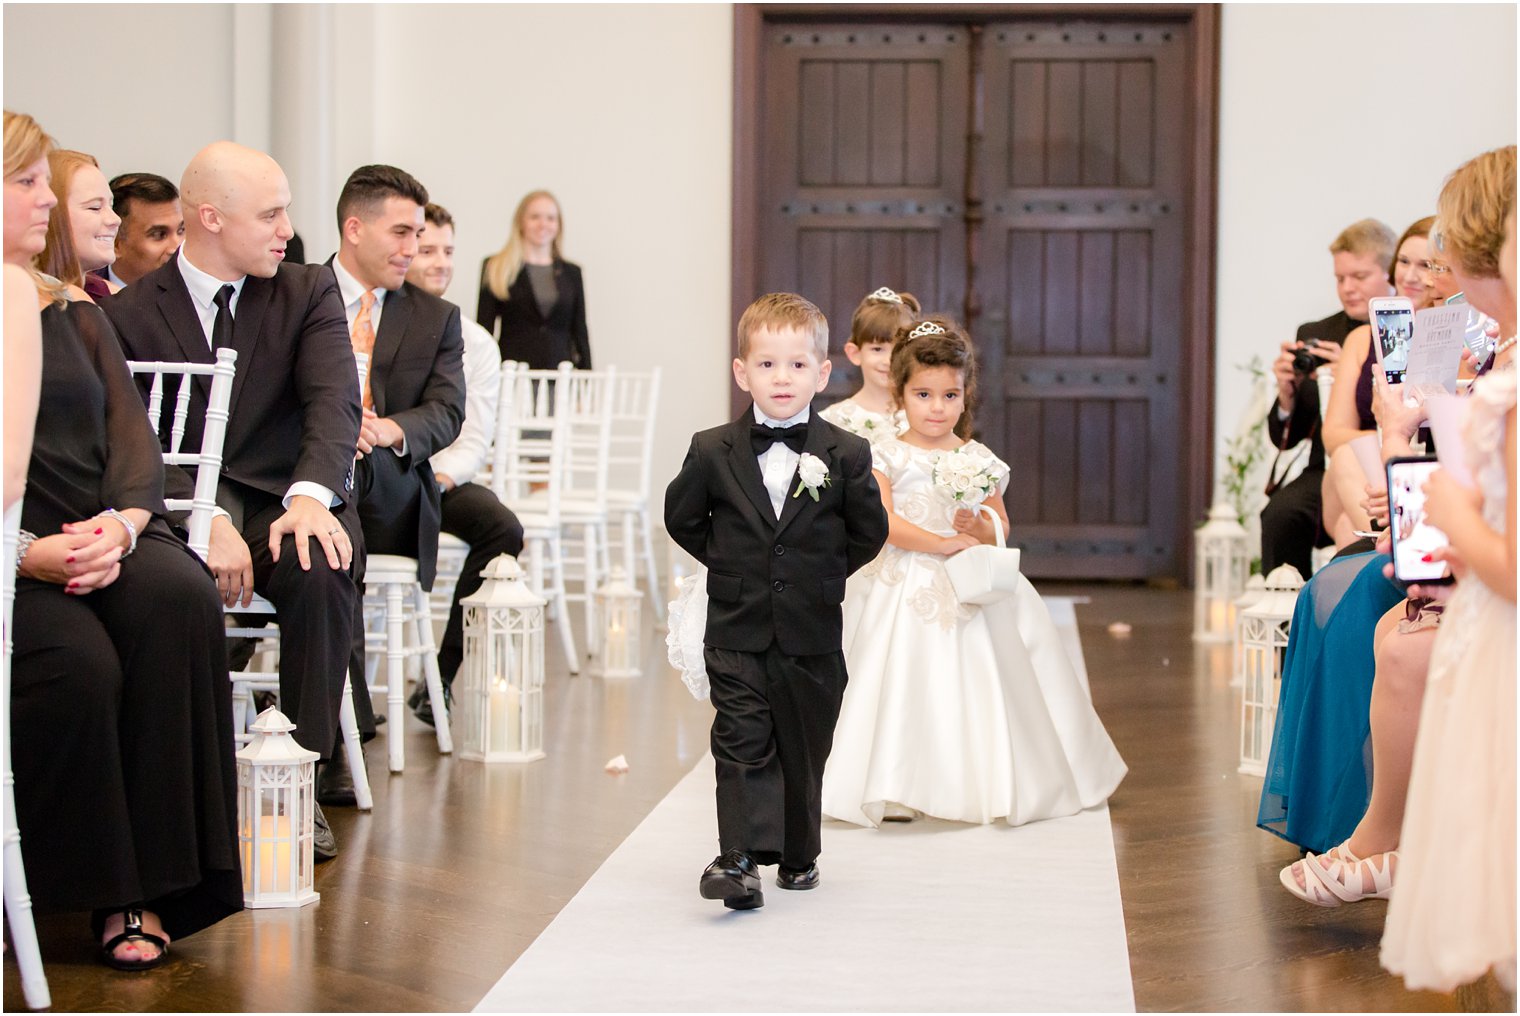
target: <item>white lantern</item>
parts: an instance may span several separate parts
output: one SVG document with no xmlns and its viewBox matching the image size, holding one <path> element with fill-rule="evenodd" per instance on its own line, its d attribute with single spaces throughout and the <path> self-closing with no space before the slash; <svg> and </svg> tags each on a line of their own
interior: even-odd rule
<svg viewBox="0 0 1520 1016">
<path fill-rule="evenodd" d="M 1247 532 L 1238 521 L 1233 508 L 1222 501 L 1211 508 L 1208 521 L 1197 530 L 1195 537 L 1195 619 L 1193 639 L 1203 642 L 1228 643 L 1234 634 L 1234 600 L 1243 593 L 1249 568 L 1247 552 Z"/>
<path fill-rule="evenodd" d="M 530 589 L 516 560 L 506 554 L 492 561 L 483 572 L 483 585 L 463 601 L 463 661 L 452 725 L 460 741 L 460 758 L 486 762 L 528 762 L 543 758 L 544 611 L 545 601 Z"/>
<path fill-rule="evenodd" d="M 1264 776 L 1274 730 L 1282 673 L 1296 601 L 1304 580 L 1292 566 L 1282 565 L 1267 576 L 1263 596 L 1243 614 L 1241 633 L 1242 666 L 1244 682 L 1242 696 L 1240 774 Z"/>
<path fill-rule="evenodd" d="M 1242 629 L 1244 621 L 1244 612 L 1260 600 L 1265 593 L 1265 576 L 1256 572 L 1248 578 L 1245 590 L 1234 602 L 1235 626 L 1232 659 L 1232 670 L 1231 687 L 1239 687 L 1243 685 L 1243 652 Z"/>
<path fill-rule="evenodd" d="M 289 733 L 296 728 L 278 709 L 270 708 L 261 713 L 250 727 L 251 740 L 236 755 L 239 796 L 239 840 L 246 908 L 300 907 L 317 901 L 320 895 L 313 890 L 314 765 L 320 754 L 300 746 Z"/>
<path fill-rule="evenodd" d="M 629 583 L 621 566 L 614 566 L 606 583 L 595 592 L 596 616 L 600 622 L 602 638 L 597 655 L 596 672 L 605 677 L 614 678 L 637 677 L 641 675 L 641 637 L 640 621 L 642 594 Z"/>
</svg>

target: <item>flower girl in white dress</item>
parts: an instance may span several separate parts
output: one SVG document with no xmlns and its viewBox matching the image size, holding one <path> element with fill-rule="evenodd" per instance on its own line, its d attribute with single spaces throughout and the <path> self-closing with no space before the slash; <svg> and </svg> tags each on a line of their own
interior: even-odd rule
<svg viewBox="0 0 1520 1016">
<path fill-rule="evenodd" d="M 898 334 L 916 324 L 920 306 L 916 298 L 907 293 L 898 293 L 882 286 L 862 300 L 851 318 L 851 336 L 843 348 L 847 358 L 862 371 L 862 386 L 855 394 L 820 411 L 820 415 L 831 423 L 864 438 L 873 445 L 897 436 L 906 426 L 901 409 L 896 407 L 891 391 L 890 362 L 893 342 Z"/>
<path fill-rule="evenodd" d="M 900 437 L 874 445 L 875 475 L 890 515 L 890 539 L 880 556 L 850 579 L 844 606 L 843 646 L 850 674 L 822 789 L 824 815 L 862 825 L 921 814 L 977 824 L 1002 819 L 1013 825 L 1075 813 L 1106 801 L 1127 771 L 1096 713 L 1039 595 L 1022 575 L 1015 596 L 982 606 L 959 603 L 945 568 L 946 556 L 995 539 L 992 522 L 935 481 L 936 467 L 953 451 L 985 464 L 981 481 L 992 489 L 983 503 L 1007 524 L 1002 496 L 1009 468 L 978 442 L 966 440 L 975 390 L 975 359 L 969 338 L 953 321 L 935 317 L 904 332 L 891 353 L 891 378 L 909 428 Z"/>
</svg>

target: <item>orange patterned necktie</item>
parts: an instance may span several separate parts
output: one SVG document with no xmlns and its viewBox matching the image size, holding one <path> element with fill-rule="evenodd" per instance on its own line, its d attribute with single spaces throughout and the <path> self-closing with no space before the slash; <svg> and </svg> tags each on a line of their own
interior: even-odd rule
<svg viewBox="0 0 1520 1016">
<path fill-rule="evenodd" d="M 364 354 L 372 359 L 375 337 L 375 333 L 370 312 L 377 301 L 373 291 L 367 290 L 361 295 L 360 308 L 351 328 L 351 341 L 355 352 Z M 368 373 L 365 379 L 363 394 L 363 407 L 373 409 L 373 402 Z"/>
</svg>

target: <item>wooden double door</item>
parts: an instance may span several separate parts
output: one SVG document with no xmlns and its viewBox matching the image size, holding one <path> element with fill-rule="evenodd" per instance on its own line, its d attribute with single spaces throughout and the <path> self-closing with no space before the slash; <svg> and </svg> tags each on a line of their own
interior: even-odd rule
<svg viewBox="0 0 1520 1016">
<path fill-rule="evenodd" d="M 1208 261 L 1188 256 L 1189 223 L 1208 197 L 1194 192 L 1195 111 L 1197 22 L 1189 15 L 1143 21 L 1030 19 L 797 21 L 782 15 L 758 19 L 754 88 L 759 100 L 755 178 L 735 182 L 754 210 L 736 208 L 736 227 L 753 229 L 753 259 L 736 249 L 736 307 L 762 292 L 792 289 L 814 300 L 828 316 L 837 369 L 825 400 L 846 396 L 859 382 L 842 354 L 852 312 L 864 295 L 883 285 L 918 295 L 926 311 L 944 311 L 969 324 L 981 367 L 978 436 L 1014 467 L 1007 503 L 1026 572 L 1037 577 L 1161 578 L 1182 575 L 1197 492 L 1190 491 L 1189 454 L 1202 451 L 1202 486 L 1207 491 L 1209 440 L 1196 450 L 1196 396 L 1211 404 L 1212 365 L 1204 309 L 1190 303 L 1209 293 Z"/>
</svg>

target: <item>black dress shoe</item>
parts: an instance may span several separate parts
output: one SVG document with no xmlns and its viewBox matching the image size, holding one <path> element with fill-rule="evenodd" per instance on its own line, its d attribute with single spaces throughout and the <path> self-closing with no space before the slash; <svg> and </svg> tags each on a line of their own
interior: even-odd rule
<svg viewBox="0 0 1520 1016">
<path fill-rule="evenodd" d="M 816 862 L 803 869 L 792 869 L 785 866 L 779 867 L 776 882 L 779 888 L 789 890 L 810 890 L 816 888 L 820 882 L 820 877 Z"/>
<path fill-rule="evenodd" d="M 425 681 L 418 683 L 408 698 L 408 705 L 418 720 L 430 726 L 436 726 L 430 697 Z M 451 685 L 443 684 L 443 697 L 446 712 L 450 718 L 452 714 L 452 698 Z"/>
<path fill-rule="evenodd" d="M 731 849 L 718 856 L 705 870 L 700 880 L 700 895 L 707 899 L 721 899 L 726 907 L 737 910 L 757 909 L 763 905 L 763 897 L 758 869 L 749 855 L 742 850 Z"/>
<path fill-rule="evenodd" d="M 329 761 L 322 766 L 316 784 L 316 801 L 320 804 L 335 806 L 355 806 L 357 802 L 352 770 L 349 764 L 346 751 L 341 744 L 333 754 Z"/>
<path fill-rule="evenodd" d="M 335 837 L 319 805 L 314 805 L 314 821 L 313 850 L 315 861 L 320 862 L 333 859 L 337 856 L 338 850 Z"/>
</svg>

